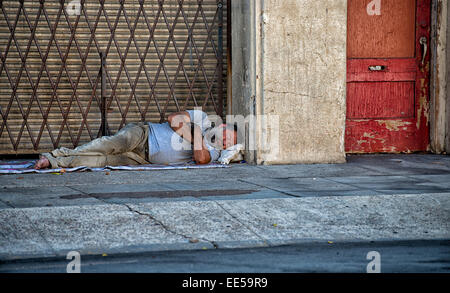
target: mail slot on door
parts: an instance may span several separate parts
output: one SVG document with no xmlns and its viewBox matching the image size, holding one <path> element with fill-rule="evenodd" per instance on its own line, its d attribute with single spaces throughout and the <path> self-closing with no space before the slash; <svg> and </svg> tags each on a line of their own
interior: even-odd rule
<svg viewBox="0 0 450 293">
<path fill-rule="evenodd" d="M 384 71 L 386 68 L 386 66 L 382 65 L 373 65 L 375 66 L 370 66 L 367 68 L 371 71 Z"/>
</svg>

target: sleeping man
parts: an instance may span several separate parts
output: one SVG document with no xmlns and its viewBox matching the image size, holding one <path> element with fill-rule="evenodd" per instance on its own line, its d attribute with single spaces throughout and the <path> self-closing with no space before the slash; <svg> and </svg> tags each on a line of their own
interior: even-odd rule
<svg viewBox="0 0 450 293">
<path fill-rule="evenodd" d="M 222 124 L 213 128 L 207 114 L 199 110 L 189 110 L 169 115 L 167 123 L 135 123 L 128 124 L 114 135 L 110 136 L 105 136 L 95 139 L 90 142 L 72 149 L 63 147 L 41 155 L 34 167 L 38 169 L 49 168 L 67 168 L 80 166 L 95 167 L 147 164 L 164 164 L 185 163 L 193 160 L 198 164 L 205 164 L 216 161 L 220 155 L 220 150 L 229 148 L 237 143 L 237 133 L 233 127 Z"/>
</svg>

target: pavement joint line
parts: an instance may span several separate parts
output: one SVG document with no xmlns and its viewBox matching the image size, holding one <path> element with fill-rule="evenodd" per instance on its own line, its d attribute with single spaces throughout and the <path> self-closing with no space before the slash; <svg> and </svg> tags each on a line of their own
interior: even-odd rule
<svg viewBox="0 0 450 293">
<path fill-rule="evenodd" d="M 249 165 L 255 167 L 261 170 L 267 171 L 267 169 L 262 167 L 261 165 Z"/>
<path fill-rule="evenodd" d="M 356 164 L 356 167 L 368 170 L 368 171 L 380 173 L 379 174 L 369 175 L 365 175 L 368 176 L 385 176 L 387 175 L 375 169 L 373 169 L 364 165 L 360 165 Z M 389 174 L 388 176 L 393 176 Z M 350 162 L 349 164 L 351 164 Z"/>
<path fill-rule="evenodd" d="M 34 229 L 36 232 L 37 230 L 38 235 L 43 239 L 46 244 L 50 249 L 54 255 L 57 255 L 57 252 L 51 244 L 43 235 L 41 230 L 37 228 L 28 216 L 28 215 L 21 210 L 17 208 L 18 212 L 22 213 Z"/>
<path fill-rule="evenodd" d="M 376 194 L 391 194 L 391 192 L 385 192 L 381 191 L 381 190 L 357 186 L 351 183 L 347 183 L 341 182 L 331 179 L 336 177 L 325 177 L 321 179 L 323 179 L 331 181 L 336 183 L 348 185 L 356 188 L 360 190 L 369 191 L 373 192 Z M 402 178 L 417 180 L 417 178 L 412 177 L 418 175 L 412 175 L 408 174 L 402 175 L 394 175 L 388 174 L 390 175 L 376 175 L 376 177 L 404 177 Z M 347 178 L 356 177 L 361 177 L 359 176 L 351 176 Z M 427 182 L 431 183 L 435 183 L 432 181 L 427 180 Z M 366 177 L 373 177 L 371 176 L 363 176 Z M 435 192 L 438 193 L 442 193 L 441 191 L 439 192 Z"/>
<path fill-rule="evenodd" d="M 265 247 L 266 246 L 270 246 L 268 247 L 274 246 L 270 241 L 264 238 L 254 231 L 249 226 L 242 222 L 234 215 L 220 204 L 219 203 L 218 201 L 213 201 L 222 209 L 235 220 L 246 228 L 250 231 L 262 241 L 263 241 Z"/>
<path fill-rule="evenodd" d="M 329 177 L 286 177 L 289 178 L 299 178 L 303 179 L 308 178 L 318 178 L 330 181 L 334 183 L 342 184 L 347 185 L 360 190 L 372 191 L 377 194 L 383 194 L 381 193 L 369 188 L 363 188 L 356 186 L 352 184 L 339 182 L 328 178 Z M 274 188 L 264 186 L 256 183 L 250 182 L 240 179 L 237 180 L 243 182 L 250 184 L 257 185 L 255 186 L 266 188 L 271 190 L 276 191 L 289 196 L 297 198 L 301 198 L 303 196 L 292 194 L 286 191 L 278 190 Z M 313 190 L 311 189 L 308 191 L 313 192 L 318 192 L 320 191 Z"/>
<path fill-rule="evenodd" d="M 249 184 L 264 188 L 266 188 L 270 190 L 278 192 L 283 194 L 286 195 L 297 198 L 301 198 L 302 196 L 297 195 L 290 193 L 286 191 L 278 190 L 274 188 L 269 187 L 255 183 L 246 181 L 242 179 L 237 179 L 237 181 L 243 182 Z"/>
<path fill-rule="evenodd" d="M 95 197 L 93 196 L 89 193 L 87 193 L 81 190 L 79 190 L 71 186 L 67 186 L 68 188 L 81 193 L 89 197 L 90 198 L 96 199 L 106 204 L 110 205 L 113 203 L 105 201 L 104 199 Z"/>
<path fill-rule="evenodd" d="M 324 177 L 320 179 L 322 179 L 330 181 L 335 183 L 347 185 L 355 188 L 359 191 L 361 190 L 374 192 L 376 194 L 383 194 L 383 193 L 370 188 L 360 187 L 350 183 L 345 183 L 337 181 L 334 180 L 329 177 Z"/>
<path fill-rule="evenodd" d="M 188 240 L 191 240 L 197 237 L 191 237 L 187 235 L 177 232 L 171 229 L 167 226 L 164 223 L 153 216 L 151 214 L 142 212 L 132 208 L 132 207 L 125 203 L 121 204 L 118 205 L 123 205 L 127 207 L 131 212 L 136 213 L 142 216 L 145 216 L 149 218 L 157 224 L 161 226 L 166 231 L 175 235 L 180 236 Z M 206 239 L 198 237 L 198 239 L 208 242 L 216 249 L 220 248 L 219 247 L 217 243 L 213 241 Z"/>
<path fill-rule="evenodd" d="M 107 200 L 97 197 L 92 196 L 90 193 L 87 193 L 83 191 L 77 189 L 69 186 L 69 188 L 73 190 L 81 193 L 85 195 L 89 196 L 89 198 L 92 198 L 100 201 L 107 205 L 117 205 L 121 206 L 123 205 L 118 203 L 112 202 L 108 202 Z"/>
<path fill-rule="evenodd" d="M 68 188 L 81 193 L 85 195 L 91 196 L 89 194 L 83 191 L 77 189 L 71 186 L 65 186 Z"/>
<path fill-rule="evenodd" d="M 422 181 L 427 181 L 427 183 L 437 183 L 431 180 L 426 178 L 425 176 L 429 176 L 431 175 L 417 174 L 407 174 L 409 175 L 404 175 L 407 177 L 411 179 L 417 180 L 418 179 L 413 177 L 416 176 L 424 176 L 424 178 L 419 179 Z M 450 174 L 446 173 L 441 173 L 443 174 L 432 174 L 431 176 L 437 175 L 439 176 L 444 175 L 448 175 L 450 179 Z"/>
<path fill-rule="evenodd" d="M 16 207 L 12 205 L 9 201 L 5 201 L 1 199 L 0 198 L 0 202 L 1 202 L 9 207 L 13 209 L 17 208 Z"/>
</svg>

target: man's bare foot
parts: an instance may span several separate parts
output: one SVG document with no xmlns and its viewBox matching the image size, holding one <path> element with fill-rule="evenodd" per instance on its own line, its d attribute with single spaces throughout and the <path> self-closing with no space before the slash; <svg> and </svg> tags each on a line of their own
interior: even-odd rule
<svg viewBox="0 0 450 293">
<path fill-rule="evenodd" d="M 50 162 L 49 161 L 46 157 L 42 156 L 41 156 L 37 162 L 35 164 L 34 168 L 37 169 L 41 169 L 48 168 L 50 166 Z"/>
</svg>

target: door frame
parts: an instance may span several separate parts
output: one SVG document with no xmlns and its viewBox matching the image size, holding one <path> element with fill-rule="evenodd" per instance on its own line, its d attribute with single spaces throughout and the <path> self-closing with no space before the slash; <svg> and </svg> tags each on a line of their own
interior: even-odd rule
<svg viewBox="0 0 450 293">
<path fill-rule="evenodd" d="M 440 154 L 450 154 L 450 101 L 448 98 L 450 87 L 450 67 L 447 62 L 450 62 L 450 53 L 448 47 L 450 44 L 450 29 L 447 28 L 450 23 L 450 1 L 446 7 L 444 0 L 431 0 L 431 36 L 430 47 L 431 51 L 430 70 L 430 141 L 432 152 Z"/>
</svg>

